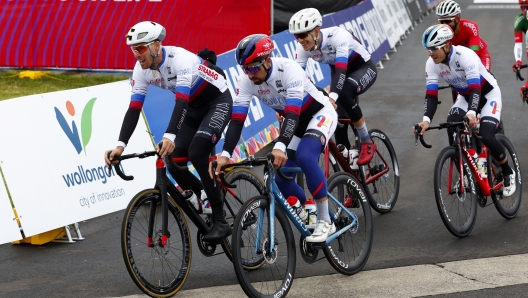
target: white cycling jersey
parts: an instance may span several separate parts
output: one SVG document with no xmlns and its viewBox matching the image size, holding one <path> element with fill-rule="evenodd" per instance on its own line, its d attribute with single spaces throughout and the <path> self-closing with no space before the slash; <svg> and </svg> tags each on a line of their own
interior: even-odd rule
<svg viewBox="0 0 528 298">
<path fill-rule="evenodd" d="M 222 93 L 228 88 L 224 75 L 210 68 L 206 67 L 205 61 L 195 54 L 180 47 L 168 46 L 163 46 L 162 51 L 163 59 L 159 66 L 159 70 L 146 69 L 142 69 L 138 61 L 135 65 L 132 78 L 132 93 L 131 100 L 142 107 L 149 85 L 154 85 L 158 87 L 172 91 L 178 97 L 184 98 L 190 103 L 199 97 L 205 91 L 204 88 L 210 85 L 214 86 Z"/>
<path fill-rule="evenodd" d="M 247 75 L 240 76 L 236 84 L 236 95 L 234 99 L 231 120 L 236 121 L 244 122 L 248 114 L 251 98 L 255 96 L 264 103 L 276 111 L 285 116 L 289 113 L 294 114 L 298 117 L 298 121 L 309 119 L 325 106 L 329 104 L 328 98 L 320 91 L 315 86 L 301 67 L 295 62 L 289 59 L 281 57 L 271 57 L 271 69 L 266 81 L 260 85 L 256 85 L 249 79 Z M 293 136 L 293 131 L 290 131 L 288 135 L 279 137 L 278 145 L 283 152 Z"/>
<path fill-rule="evenodd" d="M 321 34 L 321 41 L 320 46 L 317 50 L 309 51 L 305 51 L 300 43 L 297 43 L 295 59 L 305 70 L 309 57 L 318 62 L 335 66 L 336 73 L 332 79 L 330 87 L 331 92 L 330 97 L 337 101 L 338 94 L 341 90 L 345 78 L 345 74 L 348 74 L 371 59 L 371 55 L 362 44 L 357 41 L 350 32 L 345 29 L 335 26 L 336 27 L 325 28 L 320 30 Z"/>
<path fill-rule="evenodd" d="M 448 59 L 448 65 L 443 63 L 435 64 L 431 57 L 427 60 L 425 69 L 426 73 L 426 98 L 431 97 L 438 98 L 438 88 L 439 78 L 442 77 L 447 83 L 455 88 L 459 94 L 459 100 L 464 99 L 469 104 L 468 109 L 476 112 L 479 107 L 480 96 L 485 97 L 489 102 L 494 101 L 501 104 L 500 91 L 496 79 L 488 72 L 478 56 L 473 50 L 462 46 L 452 46 Z M 433 116 L 430 112 L 426 103 L 424 114 L 424 121 L 430 122 Z M 478 90 L 478 98 L 469 98 L 473 89 Z M 491 92 L 494 90 L 500 92 Z M 433 114 L 435 109 L 433 108 Z"/>
</svg>

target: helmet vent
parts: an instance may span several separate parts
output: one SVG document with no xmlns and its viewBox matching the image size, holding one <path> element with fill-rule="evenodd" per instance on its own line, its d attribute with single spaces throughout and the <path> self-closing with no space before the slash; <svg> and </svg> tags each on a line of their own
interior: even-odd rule
<svg viewBox="0 0 528 298">
<path fill-rule="evenodd" d="M 143 33 L 139 33 L 137 36 L 138 41 L 139 40 L 146 36 L 147 34 L 148 36 L 148 32 L 141 32 Z"/>
</svg>

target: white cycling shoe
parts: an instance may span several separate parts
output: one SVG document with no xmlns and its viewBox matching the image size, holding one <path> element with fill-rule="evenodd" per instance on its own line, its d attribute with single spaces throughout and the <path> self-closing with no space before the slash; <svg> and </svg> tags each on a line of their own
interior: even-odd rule
<svg viewBox="0 0 528 298">
<path fill-rule="evenodd" d="M 336 232 L 336 228 L 334 224 L 330 224 L 323 220 L 318 220 L 314 231 L 311 236 L 306 237 L 306 242 L 316 243 L 325 242 L 331 234 L 335 233 Z"/>
<path fill-rule="evenodd" d="M 503 192 L 503 197 L 508 197 L 514 194 L 516 190 L 516 185 L 515 181 L 516 175 L 514 170 L 513 174 L 509 175 L 510 176 L 505 177 L 504 181 Z"/>
</svg>

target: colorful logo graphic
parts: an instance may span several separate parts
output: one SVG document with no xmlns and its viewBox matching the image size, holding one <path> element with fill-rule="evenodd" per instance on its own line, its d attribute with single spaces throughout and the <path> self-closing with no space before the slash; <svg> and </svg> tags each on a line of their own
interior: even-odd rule
<svg viewBox="0 0 528 298">
<path fill-rule="evenodd" d="M 492 106 L 493 107 L 492 114 L 495 114 L 500 111 L 499 108 L 500 108 L 498 103 L 496 101 L 492 101 L 491 103 L 490 101 L 490 106 Z"/>
<path fill-rule="evenodd" d="M 327 119 L 326 117 L 322 115 L 318 115 L 316 118 L 316 120 L 319 120 L 319 124 L 318 122 L 317 127 L 325 126 L 326 127 L 330 127 L 332 123 L 331 119 Z"/>
<path fill-rule="evenodd" d="M 57 107 L 54 107 L 56 113 L 56 117 L 58 122 L 66 135 L 69 139 L 79 155 L 83 148 L 86 156 L 86 147 L 90 141 L 92 130 L 92 114 L 93 108 L 96 98 L 93 98 L 88 101 L 82 112 L 81 119 L 81 137 L 80 139 L 76 123 L 73 119 L 70 127 L 65 117 Z M 73 105 L 70 101 L 66 101 L 66 109 L 68 113 L 71 117 L 75 117 L 75 109 Z M 82 138 L 82 144 L 80 143 Z"/>
</svg>

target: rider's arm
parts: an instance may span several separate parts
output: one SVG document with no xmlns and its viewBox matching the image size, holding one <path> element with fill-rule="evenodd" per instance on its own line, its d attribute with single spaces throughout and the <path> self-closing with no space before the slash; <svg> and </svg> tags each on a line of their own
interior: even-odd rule
<svg viewBox="0 0 528 298">
<path fill-rule="evenodd" d="M 355 56 L 360 54 L 353 50 L 358 47 L 363 47 L 360 43 L 353 39 L 352 35 L 346 30 L 342 30 L 340 31 L 334 32 L 335 36 L 331 39 L 338 42 L 334 46 L 336 50 L 335 71 L 332 77 L 330 87 L 331 93 L 330 91 L 329 97 L 337 101 L 346 79 L 346 75 L 349 59 L 351 59 Z M 350 48 L 351 42 L 353 46 L 351 50 Z"/>
<path fill-rule="evenodd" d="M 164 137 L 169 139 L 174 142 L 177 133 L 181 127 L 181 126 L 187 113 L 188 106 L 190 101 L 190 93 L 192 80 L 193 64 L 195 60 L 195 55 L 183 51 L 178 59 L 173 59 L 174 63 L 172 67 L 177 74 L 175 93 L 175 104 L 172 115 L 165 133 Z"/>
<path fill-rule="evenodd" d="M 249 110 L 250 102 L 253 96 L 247 87 L 249 82 L 252 84 L 247 77 L 241 77 L 236 84 L 236 94 L 233 101 L 233 105 L 231 117 L 229 125 L 225 135 L 225 139 L 223 149 L 221 155 L 230 158 L 237 144 L 241 134 L 245 120 L 246 120 Z"/>
<path fill-rule="evenodd" d="M 423 121 L 431 122 L 436 111 L 438 103 L 438 84 L 439 76 L 436 69 L 434 62 L 430 57 L 426 63 L 426 69 L 425 67 L 426 75 L 426 92 L 424 104 L 424 112 Z"/>
<path fill-rule="evenodd" d="M 480 51 L 481 47 L 480 48 L 481 43 L 481 39 L 479 35 L 478 29 L 478 25 L 474 22 L 466 20 L 464 20 L 465 22 L 460 26 L 464 26 L 468 27 L 469 31 L 469 38 L 468 47 L 474 51 L 478 53 Z"/>
<path fill-rule="evenodd" d="M 121 146 L 125 148 L 137 125 L 141 113 L 142 107 L 147 93 L 149 82 L 143 77 L 139 63 L 136 63 L 133 73 L 132 80 L 132 89 L 131 100 L 127 111 L 124 118 L 120 132 L 119 138 L 117 146 Z"/>
<path fill-rule="evenodd" d="M 293 64 L 294 67 L 285 68 L 284 73 L 285 85 L 287 92 L 284 109 L 284 119 L 282 123 L 280 133 L 276 143 L 273 149 L 278 149 L 286 153 L 286 149 L 293 137 L 299 123 L 299 118 L 303 101 L 304 89 L 304 80 L 308 80 L 302 69 Z"/>
<path fill-rule="evenodd" d="M 473 52 L 467 52 L 460 61 L 461 67 L 464 68 L 465 72 L 466 79 L 469 91 L 469 95 L 466 99 L 468 103 L 468 114 L 473 114 L 475 117 L 477 111 L 481 96 L 481 76 L 479 70 L 480 58 Z"/>
<path fill-rule="evenodd" d="M 523 31 L 524 31 L 522 27 L 524 17 L 522 13 L 515 18 L 514 27 L 514 38 L 515 42 L 514 49 L 514 53 L 515 61 L 522 61 L 522 49 L 523 35 Z M 528 51 L 527 54 L 528 56 Z"/>
</svg>

